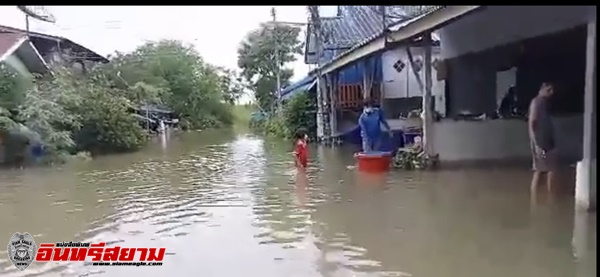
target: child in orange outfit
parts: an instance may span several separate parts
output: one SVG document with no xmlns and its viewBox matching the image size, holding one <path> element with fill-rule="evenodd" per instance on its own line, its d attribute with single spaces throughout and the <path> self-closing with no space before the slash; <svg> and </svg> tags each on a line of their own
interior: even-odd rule
<svg viewBox="0 0 600 277">
<path fill-rule="evenodd" d="M 294 152 L 293 152 L 295 159 L 295 164 L 298 169 L 303 170 L 307 168 L 308 162 L 308 155 L 307 144 L 308 136 L 307 131 L 303 128 L 299 128 L 296 132 L 294 136 L 295 141 Z"/>
</svg>

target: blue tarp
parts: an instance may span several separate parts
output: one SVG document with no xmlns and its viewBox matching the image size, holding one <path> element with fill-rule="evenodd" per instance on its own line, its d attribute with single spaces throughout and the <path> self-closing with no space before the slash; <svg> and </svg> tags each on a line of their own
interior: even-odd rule
<svg viewBox="0 0 600 277">
<path fill-rule="evenodd" d="M 316 77 L 314 76 L 307 76 L 299 81 L 281 90 L 281 98 L 282 100 L 286 100 L 297 94 L 297 93 L 310 90 L 312 86 L 316 84 Z"/>
<path fill-rule="evenodd" d="M 340 85 L 361 84 L 363 83 L 363 73 L 365 70 L 369 73 L 368 76 L 372 77 L 375 83 L 381 83 L 382 79 L 383 79 L 381 54 L 375 54 L 375 55 L 355 61 L 339 69 L 338 73 L 339 83 Z"/>
<path fill-rule="evenodd" d="M 359 84 L 363 84 L 363 71 L 368 71 L 368 76 L 372 77 L 375 83 L 381 83 L 383 78 L 382 75 L 382 59 L 381 54 L 377 54 L 354 62 L 342 68 L 338 71 L 339 85 Z M 310 75 L 288 86 L 281 90 L 281 100 L 287 100 L 297 93 L 310 90 L 316 83 L 316 76 Z"/>
</svg>

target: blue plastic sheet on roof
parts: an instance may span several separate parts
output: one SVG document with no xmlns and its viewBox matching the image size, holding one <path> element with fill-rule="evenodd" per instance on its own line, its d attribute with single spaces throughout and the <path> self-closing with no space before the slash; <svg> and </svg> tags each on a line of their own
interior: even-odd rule
<svg viewBox="0 0 600 277">
<path fill-rule="evenodd" d="M 284 100 L 288 99 L 300 92 L 306 91 L 311 89 L 313 85 L 315 85 L 316 81 L 316 77 L 314 76 L 307 76 L 299 81 L 281 90 L 281 99 Z"/>
</svg>

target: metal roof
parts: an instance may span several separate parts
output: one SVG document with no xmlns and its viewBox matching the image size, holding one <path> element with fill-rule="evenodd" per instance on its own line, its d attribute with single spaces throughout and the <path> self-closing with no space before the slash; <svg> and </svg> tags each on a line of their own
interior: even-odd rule
<svg viewBox="0 0 600 277">
<path fill-rule="evenodd" d="M 325 39 L 324 44 L 324 49 L 339 49 L 350 48 L 368 38 L 380 33 L 383 29 L 383 15 L 380 6 L 339 6 L 339 15 L 336 17 L 322 18 L 322 33 Z M 434 9 L 440 6 L 386 6 L 385 12 L 386 18 L 385 26 L 392 26 Z M 309 32 L 307 45 L 309 52 L 314 52 L 314 45 L 311 41 L 312 36 Z"/>
<path fill-rule="evenodd" d="M 327 20 L 323 21 L 323 28 L 325 35 L 325 47 L 337 49 L 340 48 L 348 48 L 365 39 L 379 32 L 383 29 L 383 17 L 378 6 L 340 6 L 340 16 L 332 20 Z M 400 19 L 391 15 L 399 12 L 392 13 L 392 9 L 387 9 L 386 26 L 392 24 Z"/>
<path fill-rule="evenodd" d="M 325 49 L 342 49 L 351 47 L 363 40 L 379 32 L 383 29 L 382 15 L 378 6 L 339 6 L 339 15 L 336 17 L 322 18 L 321 22 L 322 26 L 322 34 L 325 40 L 323 44 Z M 386 9 L 386 26 L 404 19 L 406 14 L 397 6 L 388 6 Z M 307 35 L 307 52 L 314 52 L 313 34 L 310 30 Z"/>
<path fill-rule="evenodd" d="M 305 90 L 310 88 L 312 83 L 316 81 L 316 76 L 312 75 L 309 75 L 304 78 L 282 89 L 280 94 L 282 99 L 285 99 L 291 97 L 296 91 Z"/>
<path fill-rule="evenodd" d="M 29 31 L 31 38 L 38 38 L 42 39 L 58 41 L 71 44 L 81 49 L 90 54 L 89 58 L 106 63 L 110 61 L 103 56 L 79 44 L 74 42 L 71 40 L 64 37 L 56 36 L 37 32 Z M 0 25 L 0 32 L 14 33 L 23 35 L 27 34 L 27 31 L 21 29 L 8 26 Z"/>
<path fill-rule="evenodd" d="M 349 49 L 341 53 L 335 57 L 331 60 L 319 66 L 322 67 L 321 68 L 330 64 L 334 62 L 342 57 L 347 55 L 359 48 L 383 36 L 385 32 L 381 29 L 375 33 L 359 42 L 355 44 Z M 432 9 L 425 13 L 419 15 L 410 19 L 401 21 L 399 22 L 393 23 L 386 28 L 386 30 L 393 31 L 397 31 L 403 28 L 412 23 L 421 19 L 431 13 L 443 7 L 439 5 L 439 8 Z M 431 37 L 435 41 L 439 41 L 439 36 L 435 35 Z M 315 69 L 308 73 L 313 73 L 317 70 Z"/>
<path fill-rule="evenodd" d="M 281 96 L 281 100 L 285 100 L 289 99 L 295 95 L 296 95 L 299 93 L 305 93 L 313 88 L 316 84 L 316 80 L 315 78 L 312 82 L 304 84 L 291 91 L 290 91 L 286 94 Z"/>
</svg>

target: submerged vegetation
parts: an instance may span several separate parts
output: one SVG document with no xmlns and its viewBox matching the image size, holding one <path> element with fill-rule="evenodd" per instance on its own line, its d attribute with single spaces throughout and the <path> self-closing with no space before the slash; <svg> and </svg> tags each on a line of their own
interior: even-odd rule
<svg viewBox="0 0 600 277">
<path fill-rule="evenodd" d="M 96 154 L 134 151 L 144 146 L 147 140 L 147 134 L 137 118 L 132 115 L 132 110 L 142 105 L 162 105 L 170 108 L 180 120 L 182 129 L 204 129 L 231 125 L 234 119 L 231 106 L 244 92 L 239 83 L 240 78 L 234 72 L 215 67 L 205 62 L 192 46 L 176 41 L 165 40 L 145 44 L 129 54 L 117 53 L 108 64 L 98 65 L 88 72 L 82 73 L 65 66 L 53 66 L 53 74 L 33 79 L 18 74 L 8 65 L 0 64 L 0 147 L 4 146 L 4 162 L 11 163 L 32 155 L 28 149 L 34 147 L 43 148 L 42 162 L 56 162 L 80 152 Z"/>
</svg>

